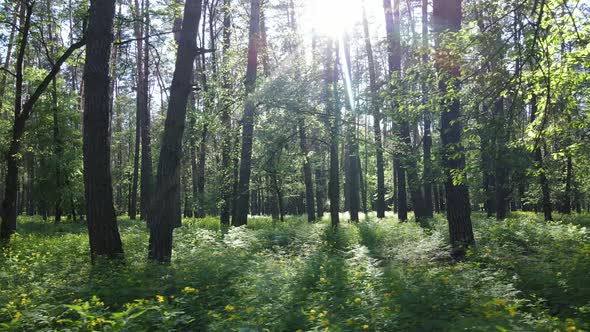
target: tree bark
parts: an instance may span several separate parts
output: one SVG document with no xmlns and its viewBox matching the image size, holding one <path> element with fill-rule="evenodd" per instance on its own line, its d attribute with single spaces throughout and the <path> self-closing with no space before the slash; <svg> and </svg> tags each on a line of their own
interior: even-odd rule
<svg viewBox="0 0 590 332">
<path fill-rule="evenodd" d="M 231 111 L 231 104 L 229 96 L 231 85 L 230 81 L 229 62 L 229 51 L 231 39 L 231 0 L 224 0 L 223 13 L 223 45 L 222 49 L 223 55 L 223 72 L 222 93 L 221 100 L 222 104 L 221 119 L 221 124 L 224 130 L 222 138 L 222 143 L 221 152 L 222 156 L 221 167 L 221 193 L 220 216 L 221 223 L 225 225 L 230 225 L 230 216 L 231 206 L 233 201 L 232 194 L 231 156 L 230 156 L 232 136 L 231 134 L 232 130 L 230 113 Z"/>
<path fill-rule="evenodd" d="M 365 7 L 363 5 L 363 24 L 365 47 L 368 59 L 369 79 L 369 85 L 371 93 L 371 107 L 373 118 L 373 128 L 376 158 L 377 178 L 377 195 L 376 208 L 377 218 L 385 218 L 385 183 L 384 170 L 383 147 L 381 129 L 381 114 L 379 106 L 379 101 L 377 87 L 377 78 L 373 54 L 370 38 L 370 35 Z"/>
<path fill-rule="evenodd" d="M 389 75 L 401 76 L 401 56 L 400 33 L 399 0 L 394 0 L 392 10 L 391 0 L 383 0 L 384 12 L 386 24 L 387 42 L 388 59 Z M 406 169 L 405 165 L 407 156 L 404 156 L 402 151 L 396 150 L 394 157 L 394 164 L 398 189 L 397 201 L 398 209 L 398 219 L 402 222 L 407 221 L 407 203 L 406 180 Z M 409 138 L 409 125 L 406 119 L 402 119 L 400 122 L 395 122 L 397 131 L 398 129 L 400 134 L 399 138 L 403 142 L 404 148 L 408 147 Z M 390 84 L 391 91 L 394 92 L 396 88 L 394 84 Z M 397 102 L 393 101 L 393 108 L 399 108 Z"/>
<path fill-rule="evenodd" d="M 431 112 L 425 109 L 423 116 L 424 133 L 423 138 L 423 158 L 424 162 L 423 167 L 423 189 L 424 193 L 423 208 L 424 217 L 431 218 L 433 217 L 432 187 L 433 179 L 431 150 L 432 146 L 431 119 Z M 423 50 L 422 63 L 425 67 L 428 62 L 429 45 L 428 30 L 428 0 L 422 0 L 422 46 Z M 423 82 L 421 87 L 422 93 L 422 103 L 425 107 L 428 93 L 426 82 Z"/>
<path fill-rule="evenodd" d="M 123 250 L 118 228 L 113 202 L 110 167 L 110 115 L 111 111 L 110 96 L 109 64 L 113 35 L 113 25 L 115 10 L 115 0 L 91 0 L 87 37 L 86 58 L 84 68 L 84 122 L 83 139 L 84 173 L 86 208 L 88 223 L 91 261 L 94 263 L 98 257 L 116 258 L 123 256 Z"/>
<path fill-rule="evenodd" d="M 13 43 L 15 39 L 15 35 L 17 31 L 17 20 L 20 12 L 25 8 L 21 6 L 21 1 L 17 1 L 15 4 L 14 16 L 13 17 L 10 32 L 7 43 L 7 47 L 4 64 L 4 68 L 8 69 L 9 68 L 12 52 Z M 3 107 L 3 100 L 4 98 L 7 80 L 7 73 L 4 71 L 0 72 L 1 77 L 0 82 L 0 113 Z M 2 113 L 1 116 L 9 120 L 9 114 Z M 11 2 L 6 2 L 6 12 L 10 11 L 8 7 Z"/>
<path fill-rule="evenodd" d="M 327 88 L 331 97 L 327 97 L 327 109 L 332 120 L 329 120 L 330 128 L 330 152 L 329 175 L 328 194 L 330 201 L 330 205 L 331 227 L 336 228 L 339 224 L 340 198 L 339 154 L 338 156 L 339 139 L 340 115 L 338 89 L 338 66 L 339 60 L 338 53 L 339 46 L 336 42 L 336 55 L 333 59 L 334 50 L 332 48 L 332 43 L 330 40 L 326 51 L 326 82 Z"/>
<path fill-rule="evenodd" d="M 138 52 L 144 52 L 142 59 L 137 58 L 143 67 L 141 71 L 141 79 L 138 83 L 138 88 L 141 83 L 141 89 L 138 89 L 138 97 L 140 100 L 140 106 L 141 158 L 141 174 L 140 197 L 140 218 L 147 221 L 151 201 L 153 182 L 152 157 L 151 154 L 151 120 L 149 104 L 149 46 L 150 23 L 149 14 L 149 0 L 143 0 L 143 18 L 144 22 L 143 35 L 145 41 L 142 45 L 138 45 Z"/>
<path fill-rule="evenodd" d="M 248 210 L 249 204 L 249 186 L 251 171 L 251 164 L 253 137 L 254 121 L 254 116 L 256 105 L 251 94 L 254 92 L 257 75 L 259 34 L 260 26 L 260 0 L 251 0 L 251 15 L 250 20 L 248 54 L 245 87 L 245 99 L 244 115 L 242 121 L 242 143 L 240 157 L 239 181 L 237 195 L 236 218 L 234 222 L 234 226 L 241 226 L 247 223 Z"/>
<path fill-rule="evenodd" d="M 552 213 L 551 192 L 544 165 L 544 160 L 542 148 L 540 143 L 538 143 L 534 151 L 535 166 L 538 173 L 539 179 L 539 183 L 541 187 L 542 195 L 542 200 L 541 202 L 544 215 L 545 221 L 553 221 Z M 538 114 L 538 98 L 536 94 L 533 94 L 531 101 L 531 123 L 534 123 Z"/>
<path fill-rule="evenodd" d="M 148 217 L 148 222 L 150 229 L 150 239 L 148 253 L 148 258 L 154 260 L 162 262 L 169 262 L 171 258 L 173 229 L 181 225 L 180 178 L 180 166 L 182 151 L 182 141 L 185 125 L 188 96 L 191 90 L 191 82 L 194 76 L 194 63 L 197 52 L 196 40 L 202 6 L 202 0 L 187 0 L 185 4 L 182 28 L 179 37 L 179 42 L 174 73 L 170 93 L 170 97 L 161 146 L 156 182 L 155 192 Z"/>
<path fill-rule="evenodd" d="M 442 159 L 446 177 L 445 188 L 447 217 L 449 226 L 450 240 L 453 247 L 453 254 L 457 257 L 464 257 L 467 247 L 475 243 L 471 222 L 469 194 L 465 176 L 465 159 L 464 148 L 461 141 L 461 136 L 463 129 L 460 108 L 460 101 L 457 96 L 450 98 L 444 98 L 441 103 L 441 125 Z M 443 96 L 447 95 L 449 84 L 455 92 L 461 88 L 458 79 L 460 72 L 458 62 L 443 45 L 441 47 L 443 31 L 458 32 L 461 26 L 461 0 L 434 0 L 433 20 L 437 34 L 437 48 L 436 66 L 441 78 L 439 82 L 439 93 Z"/>
</svg>

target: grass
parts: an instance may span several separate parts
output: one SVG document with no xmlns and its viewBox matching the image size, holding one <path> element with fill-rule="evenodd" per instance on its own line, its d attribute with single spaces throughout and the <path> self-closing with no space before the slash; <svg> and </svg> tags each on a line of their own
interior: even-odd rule
<svg viewBox="0 0 590 332">
<path fill-rule="evenodd" d="M 120 228 L 125 247 L 126 262 L 92 267 L 89 263 L 86 225 L 70 223 L 51 224 L 34 217 L 19 219 L 19 232 L 0 258 L 0 329 L 9 331 L 166 330 L 187 331 L 458 331 L 580 331 L 590 329 L 590 239 L 586 227 L 589 216 L 564 217 L 560 222 L 544 223 L 532 214 L 519 213 L 502 222 L 486 219 L 481 215 L 473 215 L 477 244 L 464 261 L 456 262 L 449 257 L 448 238 L 445 220 L 439 215 L 424 228 L 415 223 L 399 223 L 391 216 L 378 222 L 370 215 L 358 225 L 345 223 L 334 232 L 326 220 L 310 225 L 302 217 L 290 217 L 283 223 L 260 217 L 250 219 L 248 226 L 223 230 L 216 218 L 188 220 L 176 231 L 172 265 L 166 266 L 146 262 L 147 234 L 144 223 L 121 219 Z"/>
</svg>

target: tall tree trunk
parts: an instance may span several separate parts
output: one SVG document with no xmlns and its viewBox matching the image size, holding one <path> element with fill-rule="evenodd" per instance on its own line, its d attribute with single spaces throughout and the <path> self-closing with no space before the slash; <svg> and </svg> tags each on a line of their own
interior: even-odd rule
<svg viewBox="0 0 590 332">
<path fill-rule="evenodd" d="M 338 149 L 339 145 L 340 110 L 339 106 L 338 85 L 338 56 L 339 44 L 336 42 L 336 53 L 332 48 L 332 41 L 329 41 L 326 50 L 326 64 L 325 68 L 326 74 L 326 81 L 328 96 L 326 100 L 327 104 L 327 110 L 331 113 L 328 117 L 330 126 L 330 152 L 329 175 L 328 194 L 330 201 L 330 208 L 331 224 L 335 229 L 339 224 L 340 200 L 340 186 L 339 163 Z M 335 52 L 335 57 L 332 56 Z"/>
<path fill-rule="evenodd" d="M 542 144 L 538 143 L 534 151 L 534 155 L 535 165 L 539 178 L 539 183 L 541 187 L 542 195 L 542 200 L 541 202 L 545 220 L 548 221 L 553 221 L 552 212 L 551 193 L 548 180 L 545 172 L 546 172 L 544 165 L 544 160 L 542 148 Z M 534 123 L 538 114 L 538 98 L 536 94 L 533 94 L 531 101 L 531 123 Z"/>
<path fill-rule="evenodd" d="M 141 99 L 140 107 L 141 145 L 141 175 L 140 198 L 140 215 L 141 219 L 146 220 L 150 208 L 153 184 L 152 156 L 151 155 L 151 120 L 149 104 L 149 46 L 150 23 L 149 4 L 149 0 L 143 0 L 143 19 L 144 23 L 143 34 L 144 41 L 142 50 L 138 44 L 138 52 L 143 51 L 144 54 L 141 60 L 143 68 L 141 72 L 142 77 L 140 82 L 142 86 L 137 97 Z"/>
<path fill-rule="evenodd" d="M 201 138 L 199 147 L 198 152 L 198 165 L 197 169 L 198 171 L 197 178 L 198 176 L 197 185 L 198 183 L 197 192 L 197 196 L 192 199 L 196 198 L 197 206 L 195 210 L 196 216 L 198 218 L 204 218 L 205 216 L 204 202 L 205 188 L 205 179 L 206 161 L 206 157 L 208 129 L 208 124 L 203 122 L 203 127 L 201 133 Z"/>
<path fill-rule="evenodd" d="M 83 142 L 85 196 L 90 244 L 90 254 L 93 263 L 99 257 L 115 258 L 122 256 L 123 250 L 118 228 L 113 202 L 110 167 L 110 115 L 111 111 L 110 96 L 109 62 L 113 37 L 113 23 L 115 11 L 115 0 L 91 0 L 89 22 L 87 34 L 86 58 L 84 68 L 84 119 Z"/>
<path fill-rule="evenodd" d="M 231 148 L 232 133 L 230 112 L 231 112 L 231 104 L 229 96 L 231 87 L 229 67 L 229 51 L 231 39 L 231 0 L 224 0 L 223 11 L 223 45 L 222 49 L 223 55 L 223 70 L 222 93 L 221 100 L 222 104 L 221 117 L 221 124 L 224 130 L 222 139 L 221 183 L 221 193 L 220 216 L 221 223 L 228 226 L 230 222 L 230 213 L 233 200 L 232 195 L 232 189 L 231 158 L 230 154 Z"/>
<path fill-rule="evenodd" d="M 251 0 L 251 15 L 250 19 L 248 52 L 247 67 L 245 85 L 245 99 L 244 115 L 242 121 L 242 143 L 240 157 L 239 181 L 237 195 L 236 218 L 233 224 L 236 226 L 246 225 L 247 221 L 249 201 L 249 186 L 251 171 L 251 164 L 253 137 L 254 121 L 254 116 L 256 105 L 251 95 L 254 92 L 257 75 L 258 55 L 259 34 L 260 26 L 260 0 Z"/>
<path fill-rule="evenodd" d="M 562 205 L 562 213 L 566 214 L 570 214 L 572 209 L 572 198 L 576 195 L 573 195 L 572 191 L 573 173 L 573 169 L 572 156 L 570 151 L 566 151 L 566 169 L 565 190 Z"/>
<path fill-rule="evenodd" d="M 352 94 L 353 89 L 352 84 L 352 78 L 350 50 L 350 39 L 347 33 L 343 39 L 344 44 L 345 66 L 341 69 L 346 78 L 344 81 L 346 94 L 345 99 L 346 110 L 348 115 L 348 121 L 346 139 L 347 137 L 347 153 L 343 156 L 346 167 L 346 182 L 348 189 L 344 191 L 348 198 L 348 210 L 350 214 L 350 220 L 353 222 L 359 222 L 359 208 L 360 202 L 359 192 L 360 170 L 357 163 L 358 155 L 358 143 L 356 135 L 356 117 L 353 108 L 354 98 Z"/>
<path fill-rule="evenodd" d="M 432 185 L 433 181 L 432 162 L 431 152 L 432 144 L 431 121 L 431 113 L 427 108 L 424 112 L 423 117 L 424 132 L 422 145 L 423 149 L 423 189 L 424 193 L 423 208 L 424 217 L 431 218 L 433 217 Z M 428 0 L 422 0 L 422 49 L 423 47 L 422 63 L 425 67 L 427 65 L 429 58 L 429 53 L 428 22 Z M 426 106 L 426 104 L 428 93 L 428 89 L 425 82 L 423 82 L 421 87 L 422 93 L 422 105 Z"/>
<path fill-rule="evenodd" d="M 15 35 L 17 31 L 17 21 L 19 14 L 24 8 L 21 4 L 21 1 L 16 1 L 15 5 L 14 14 L 11 25 L 10 34 L 7 43 L 7 47 L 4 64 L 3 65 L 5 69 L 10 68 L 10 63 L 12 52 L 13 43 L 15 39 Z M 6 89 L 7 81 L 7 73 L 3 70 L 0 74 L 0 112 L 2 112 L 3 105 L 3 101 Z M 7 1 L 5 4 L 6 8 L 5 7 L 6 13 L 10 12 L 9 4 L 12 3 Z M 6 119 L 10 118 L 8 113 L 4 114 L 3 112 L 0 116 Z"/>
<path fill-rule="evenodd" d="M 131 200 L 129 215 L 131 220 L 135 220 L 137 212 L 137 199 L 138 189 L 139 167 L 140 141 L 141 137 L 140 132 L 140 120 L 141 114 L 138 107 L 136 110 L 135 136 L 133 169 L 132 186 L 132 190 L 130 194 Z"/>
<path fill-rule="evenodd" d="M 202 0 L 187 0 L 185 4 L 182 28 L 179 37 L 179 43 L 174 73 L 170 93 L 170 97 L 161 146 L 156 182 L 155 192 L 148 217 L 148 222 L 150 229 L 150 237 L 148 253 L 149 259 L 166 262 L 171 260 L 173 228 L 181 225 L 180 179 L 180 166 L 182 151 L 182 141 L 185 124 L 188 97 L 191 90 L 191 84 L 194 74 L 194 69 L 193 65 L 197 54 L 197 47 L 196 40 L 202 6 Z"/>
<path fill-rule="evenodd" d="M 508 140 L 507 123 L 504 112 L 504 97 L 499 97 L 495 102 L 494 108 L 495 130 L 496 139 L 495 142 L 495 184 L 496 218 L 498 220 L 502 220 L 506 218 L 508 214 L 508 205 L 510 200 L 509 169 L 509 163 L 506 159 L 509 152 L 507 148 Z"/>
<path fill-rule="evenodd" d="M 390 76 L 394 75 L 401 76 L 401 56 L 399 10 L 399 0 L 394 0 L 394 7 L 392 10 L 391 0 L 383 0 L 384 11 L 386 26 L 388 61 L 388 67 Z M 397 151 L 394 157 L 394 165 L 396 176 L 398 191 L 397 199 L 398 213 L 398 219 L 401 221 L 407 221 L 407 207 L 406 184 L 406 175 L 405 168 L 401 159 L 403 158 L 402 153 Z M 400 133 L 400 140 L 406 145 L 406 135 L 409 139 L 409 126 L 406 120 L 402 120 L 395 127 Z M 395 86 L 391 84 L 391 90 L 395 91 Z M 394 103 L 394 109 L 399 107 Z"/>
<path fill-rule="evenodd" d="M 373 118 L 373 126 L 376 155 L 377 181 L 377 197 L 376 206 L 377 218 L 385 218 L 385 182 L 384 169 L 383 148 L 381 130 L 381 111 L 380 113 L 377 85 L 377 79 L 375 66 L 366 12 L 364 5 L 363 7 L 363 25 L 365 45 L 368 60 L 369 78 L 369 82 L 371 94 L 371 107 Z"/>
<path fill-rule="evenodd" d="M 197 109 L 196 111 L 197 104 L 195 91 L 191 91 L 189 95 L 190 104 L 189 105 L 189 132 L 190 130 L 189 141 L 190 157 L 191 169 L 192 199 L 193 197 L 191 209 L 197 211 L 196 201 L 196 197 L 198 197 L 199 179 L 199 173 L 197 161 L 198 156 L 197 155 L 196 137 L 197 133 L 196 125 Z"/>
<path fill-rule="evenodd" d="M 305 126 L 303 115 L 299 115 L 299 129 L 300 148 L 304 158 L 303 165 L 303 172 L 305 189 L 306 207 L 307 216 L 308 222 L 313 222 L 316 220 L 316 216 L 314 202 L 314 192 L 312 174 L 312 169 L 310 159 Z"/>
<path fill-rule="evenodd" d="M 457 258 L 465 255 L 467 247 L 475 243 L 471 222 L 469 194 L 465 176 L 465 155 L 461 140 L 461 135 L 463 129 L 460 108 L 460 100 L 456 96 L 452 98 L 445 98 L 441 103 L 441 126 L 442 158 L 446 179 L 445 186 L 447 218 L 449 226 L 450 240 L 453 247 L 453 253 Z M 450 88 L 456 92 L 461 88 L 458 80 L 460 73 L 458 61 L 442 44 L 442 35 L 444 31 L 457 32 L 461 26 L 461 0 L 434 0 L 433 20 L 437 37 L 437 52 L 436 65 L 441 77 L 439 81 L 439 94 L 445 96 Z"/>
<path fill-rule="evenodd" d="M 51 99 L 53 122 L 53 151 L 55 163 L 55 191 L 56 195 L 54 203 L 54 219 L 55 223 L 59 223 L 63 212 L 62 209 L 62 195 L 63 191 L 62 184 L 61 164 L 63 145 L 60 135 L 59 116 L 58 100 L 57 79 L 55 76 L 52 81 Z M 53 29 L 54 22 L 49 22 L 48 31 L 49 39 L 51 43 L 50 48 L 50 56 L 55 58 L 55 45 L 57 41 L 53 33 Z M 47 1 L 47 8 L 50 9 L 51 5 L 50 1 Z"/>
<path fill-rule="evenodd" d="M 316 208 L 317 218 L 321 221 L 323 217 L 324 213 L 324 209 L 325 199 L 324 195 L 325 191 L 325 174 L 324 170 L 323 159 L 315 170 L 315 178 L 316 184 L 315 182 L 316 192 Z"/>
</svg>

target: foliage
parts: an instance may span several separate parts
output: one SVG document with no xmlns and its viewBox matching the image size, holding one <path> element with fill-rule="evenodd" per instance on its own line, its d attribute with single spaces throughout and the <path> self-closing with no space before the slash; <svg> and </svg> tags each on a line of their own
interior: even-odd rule
<svg viewBox="0 0 590 332">
<path fill-rule="evenodd" d="M 414 223 L 398 223 L 389 218 L 378 221 L 370 218 L 359 224 L 344 224 L 335 231 L 325 223 L 309 224 L 302 218 L 289 217 L 284 223 L 274 222 L 269 218 L 253 218 L 248 226 L 225 231 L 216 218 L 189 219 L 176 231 L 173 263 L 169 266 L 144 262 L 147 233 L 143 222 L 121 219 L 121 233 L 126 246 L 126 261 L 106 262 L 91 267 L 87 253 L 87 238 L 84 225 L 68 222 L 50 227 L 37 218 L 20 218 L 21 227 L 10 248 L 3 252 L 0 262 L 0 325 L 3 330 L 113 330 L 136 331 L 146 330 L 277 331 L 293 330 L 378 331 L 450 331 L 464 328 L 479 331 L 572 331 L 590 328 L 588 293 L 590 258 L 590 238 L 587 228 L 577 225 L 586 223 L 588 216 L 568 217 L 562 221 L 546 224 L 530 214 L 518 214 L 514 218 L 499 222 L 481 217 L 474 218 L 478 244 L 463 262 L 455 262 L 448 256 L 446 223 L 438 215 L 425 229 Z"/>
</svg>

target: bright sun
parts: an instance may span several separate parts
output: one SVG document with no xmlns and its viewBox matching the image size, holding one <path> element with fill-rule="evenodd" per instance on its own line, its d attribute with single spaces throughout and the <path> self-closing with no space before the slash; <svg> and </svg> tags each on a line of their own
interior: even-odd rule
<svg viewBox="0 0 590 332">
<path fill-rule="evenodd" d="M 359 0 L 308 0 L 310 5 L 309 7 L 312 27 L 317 33 L 327 35 L 337 39 L 344 32 L 352 27 L 356 21 L 360 18 L 360 11 L 361 9 Z"/>
</svg>

